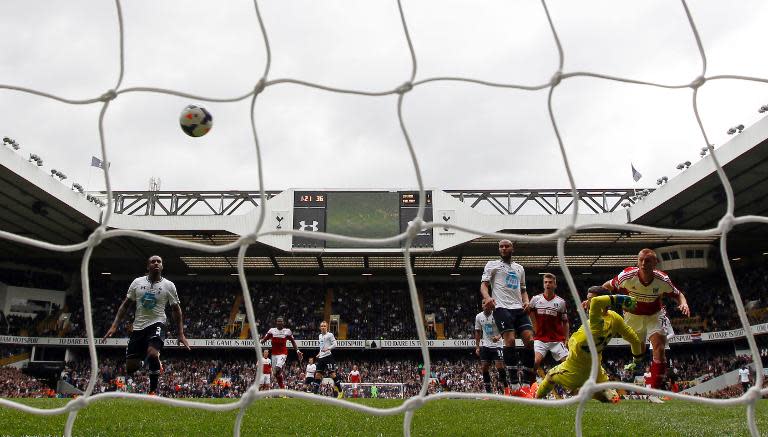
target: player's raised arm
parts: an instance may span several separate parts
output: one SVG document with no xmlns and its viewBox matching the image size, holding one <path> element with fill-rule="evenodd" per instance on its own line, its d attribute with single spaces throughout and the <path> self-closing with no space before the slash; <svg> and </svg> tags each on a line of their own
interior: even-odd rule
<svg viewBox="0 0 768 437">
<path fill-rule="evenodd" d="M 112 324 L 103 338 L 105 339 L 110 337 L 115 334 L 117 330 L 122 319 L 127 311 L 130 304 L 131 300 L 127 295 L 119 307 L 119 308 Z"/>
<path fill-rule="evenodd" d="M 605 311 L 614 305 L 623 307 L 625 309 L 630 309 L 635 307 L 637 303 L 635 299 L 624 295 L 605 295 L 601 296 L 597 296 L 591 299 L 589 311 L 589 323 L 593 336 L 599 337 L 603 336 L 604 317 Z M 622 319 L 621 321 L 623 326 L 626 326 Z"/>
<path fill-rule="evenodd" d="M 176 303 L 171 305 L 174 317 L 177 322 L 178 338 L 178 342 L 184 345 L 187 350 L 190 350 L 189 340 L 185 337 L 184 330 L 183 315 L 181 307 L 179 303 Z"/>
<path fill-rule="evenodd" d="M 603 331 L 604 321 L 603 316 L 605 311 L 611 304 L 611 296 L 594 296 L 589 302 L 589 310 L 588 314 L 589 322 L 589 327 L 596 342 L 597 342 L 597 337 L 603 336 Z"/>
</svg>

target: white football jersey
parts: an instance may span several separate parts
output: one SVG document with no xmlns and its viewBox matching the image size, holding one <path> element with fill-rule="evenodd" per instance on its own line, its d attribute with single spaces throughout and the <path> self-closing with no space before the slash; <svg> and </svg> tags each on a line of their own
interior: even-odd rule
<svg viewBox="0 0 768 437">
<path fill-rule="evenodd" d="M 503 340 L 501 336 L 492 314 L 486 316 L 484 312 L 481 312 L 476 315 L 475 322 L 475 330 L 482 331 L 482 337 L 480 343 L 481 347 L 491 347 L 496 348 L 503 347 Z M 499 337 L 496 342 L 493 341 L 492 337 Z"/>
<path fill-rule="evenodd" d="M 741 383 L 742 382 L 746 382 L 748 383 L 750 379 L 750 373 L 749 369 L 745 369 L 741 368 L 743 369 L 739 369 L 738 373 L 739 373 Z"/>
<path fill-rule="evenodd" d="M 314 378 L 316 370 L 316 364 L 312 363 L 313 364 L 309 364 L 306 366 L 306 370 L 305 372 L 306 378 Z"/>
<path fill-rule="evenodd" d="M 135 318 L 133 324 L 133 330 L 137 331 L 158 322 L 166 324 L 167 320 L 165 312 L 166 305 L 172 305 L 180 303 L 174 283 L 164 278 L 156 282 L 152 282 L 148 276 L 143 276 L 133 280 L 127 292 L 127 298 L 136 302 Z"/>
<path fill-rule="evenodd" d="M 330 331 L 325 334 L 319 334 L 319 350 L 318 358 L 323 358 L 323 357 L 331 355 L 331 351 L 336 344 L 336 340 L 334 336 Z"/>
<path fill-rule="evenodd" d="M 485 266 L 481 281 L 490 283 L 491 289 L 491 295 L 495 300 L 497 308 L 502 308 L 513 309 L 522 308 L 522 302 L 521 293 L 526 290 L 524 268 L 519 264 L 513 261 L 508 264 L 501 259 L 490 261 Z"/>
</svg>

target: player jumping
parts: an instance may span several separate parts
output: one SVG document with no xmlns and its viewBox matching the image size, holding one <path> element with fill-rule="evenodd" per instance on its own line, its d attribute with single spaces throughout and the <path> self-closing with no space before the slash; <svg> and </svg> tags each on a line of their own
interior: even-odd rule
<svg viewBox="0 0 768 437">
<path fill-rule="evenodd" d="M 271 339 L 273 363 L 275 370 L 275 375 L 280 389 L 285 389 L 285 383 L 283 373 L 283 369 L 287 360 L 287 349 L 286 345 L 289 340 L 291 342 L 300 362 L 302 361 L 303 357 L 302 353 L 298 348 L 297 342 L 294 338 L 291 330 L 284 327 L 284 318 L 279 316 L 276 320 L 276 327 L 269 330 L 260 340 L 262 343 Z"/>
<path fill-rule="evenodd" d="M 126 370 L 128 374 L 132 374 L 143 366 L 147 366 L 150 382 L 149 395 L 156 395 L 162 366 L 160 359 L 160 353 L 163 348 L 167 321 L 165 310 L 166 305 L 170 305 L 177 323 L 178 341 L 189 351 L 189 343 L 184 334 L 183 316 L 176 288 L 173 282 L 162 277 L 163 261 L 159 255 L 149 257 L 147 265 L 148 274 L 133 280 L 119 308 L 112 324 L 103 338 L 108 338 L 115 334 L 131 302 L 135 303 L 135 313 L 132 332 L 128 344 L 126 352 Z"/>
<path fill-rule="evenodd" d="M 593 298 L 589 304 L 589 318 L 588 325 L 594 339 L 598 356 L 598 364 L 602 364 L 602 351 L 613 337 L 619 335 L 630 343 L 633 356 L 632 369 L 642 362 L 641 340 L 633 329 L 627 325 L 620 315 L 608 308 L 614 305 L 629 310 L 635 309 L 637 302 L 634 298 L 623 295 L 606 295 Z M 559 385 L 567 390 L 574 391 L 578 390 L 589 377 L 591 366 L 591 357 L 585 329 L 583 325 L 568 340 L 569 354 L 565 361 L 549 371 L 536 392 L 536 398 L 545 398 L 555 385 Z M 604 402 L 618 402 L 618 394 L 613 390 L 606 390 L 595 393 L 594 398 Z M 596 383 L 608 381 L 608 377 L 603 367 L 599 366 Z"/>
<path fill-rule="evenodd" d="M 651 376 L 650 383 L 653 388 L 662 388 L 663 379 L 666 372 L 666 364 L 665 349 L 668 340 L 669 320 L 663 311 L 662 300 L 663 295 L 668 295 L 677 301 L 679 310 L 686 316 L 690 316 L 690 310 L 685 297 L 681 291 L 677 289 L 665 272 L 656 269 L 658 258 L 655 252 L 650 249 L 642 249 L 639 253 L 637 266 L 624 269 L 620 274 L 605 283 L 602 288 L 614 293 L 626 294 L 636 299 L 638 303 L 636 309 L 625 312 L 625 320 L 628 325 L 633 328 L 641 339 L 650 341 L 652 349 L 652 361 L 650 367 Z M 650 396 L 649 401 L 656 403 L 664 402 L 655 396 Z M 588 299 L 596 294 L 589 293 Z M 645 351 L 644 340 L 642 346 Z"/>
</svg>

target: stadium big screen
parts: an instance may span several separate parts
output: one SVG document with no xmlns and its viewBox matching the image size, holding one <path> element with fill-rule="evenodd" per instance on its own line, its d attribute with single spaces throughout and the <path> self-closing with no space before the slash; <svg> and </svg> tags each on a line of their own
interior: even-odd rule
<svg viewBox="0 0 768 437">
<path fill-rule="evenodd" d="M 390 192 L 376 191 L 347 191 L 315 192 L 295 191 L 294 196 L 294 229 L 315 232 L 325 232 L 347 236 L 367 238 L 384 238 L 393 236 L 405 231 L 410 221 L 416 216 L 418 209 L 418 192 L 394 191 Z M 394 242 L 383 245 L 342 243 L 342 242 L 318 240 L 300 237 L 293 237 L 293 248 L 355 249 L 360 248 L 401 248 L 401 242 Z M 420 232 L 412 247 L 432 247 L 433 243 L 431 228 Z M 424 221 L 432 221 L 431 192 L 427 192 L 426 207 Z"/>
</svg>

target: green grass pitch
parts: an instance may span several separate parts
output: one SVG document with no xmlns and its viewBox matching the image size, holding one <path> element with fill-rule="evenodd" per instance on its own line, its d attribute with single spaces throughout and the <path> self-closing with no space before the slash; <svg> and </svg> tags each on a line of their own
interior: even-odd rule
<svg viewBox="0 0 768 437">
<path fill-rule="evenodd" d="M 681 401 L 671 401 L 659 405 L 641 401 L 624 401 L 616 405 L 589 401 L 584 418 L 584 435 L 591 436 L 749 436 L 746 421 L 746 407 L 713 407 Z M 547 408 L 478 400 L 443 400 L 429 403 L 415 413 L 412 430 L 414 436 L 484 436 L 537 435 L 546 437 L 574 435 L 575 407 Z M 125 400 L 106 400 L 93 403 L 78 414 L 74 429 L 75 436 L 231 436 L 237 411 L 218 413 Z M 265 399 L 257 401 L 248 409 L 241 431 L 243 436 L 401 436 L 403 415 L 380 417 L 367 415 L 340 408 L 294 399 Z M 45 417 L 34 416 L 0 407 L 0 436 L 57 436 L 63 434 L 66 416 Z M 762 435 L 768 435 L 768 400 L 759 401 L 756 417 Z M 50 399 L 26 399 L 21 402 L 38 407 L 51 408 L 63 405 L 66 400 Z M 391 407 L 400 404 L 397 400 L 368 400 L 356 400 L 374 407 Z M 217 399 L 205 402 L 225 402 Z"/>
</svg>

